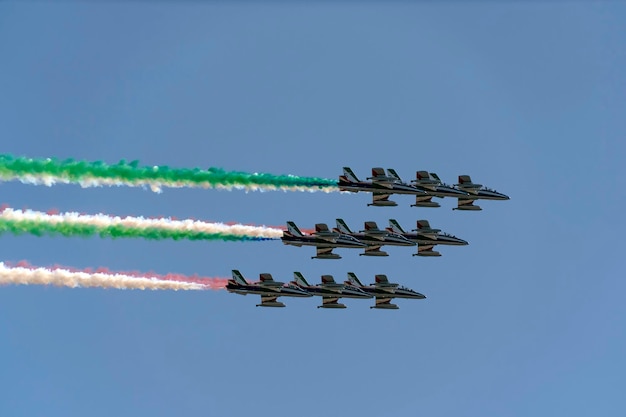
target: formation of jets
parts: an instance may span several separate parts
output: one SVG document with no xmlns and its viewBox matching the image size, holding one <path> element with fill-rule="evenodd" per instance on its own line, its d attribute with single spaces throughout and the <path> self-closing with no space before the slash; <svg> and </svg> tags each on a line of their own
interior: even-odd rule
<svg viewBox="0 0 626 417">
<path fill-rule="evenodd" d="M 383 230 L 378 228 L 376 222 L 368 221 L 364 222 L 364 229 L 359 232 L 353 232 L 347 225 L 343 219 L 336 219 L 337 227 L 330 230 L 326 224 L 322 223 L 315 224 L 315 231 L 311 234 L 303 234 L 293 221 L 287 221 L 287 230 L 283 232 L 282 240 L 285 245 L 302 246 L 316 246 L 316 255 L 311 259 L 341 259 L 341 256 L 332 252 L 334 248 L 355 248 L 365 250 L 360 256 L 388 256 L 388 253 L 380 249 L 383 245 L 394 246 L 417 246 L 417 252 L 413 256 L 442 256 L 439 252 L 432 250 L 437 245 L 468 245 L 467 241 L 443 232 L 439 229 L 432 229 L 427 220 L 417 220 L 417 228 L 407 233 L 395 219 L 389 219 L 389 227 Z"/>
<path fill-rule="evenodd" d="M 417 299 L 425 299 L 424 295 L 395 283 L 390 283 L 385 275 L 380 274 L 375 276 L 375 282 L 367 286 L 363 285 L 353 272 L 348 272 L 348 279 L 342 283 L 337 283 L 331 275 L 322 275 L 320 284 L 310 285 L 300 272 L 294 272 L 294 280 L 288 283 L 274 281 L 271 274 L 265 273 L 260 274 L 260 280 L 254 283 L 248 282 L 238 270 L 232 270 L 232 277 L 226 287 L 227 291 L 242 295 L 252 294 L 261 296 L 261 303 L 256 307 L 285 307 L 284 303 L 277 301 L 278 297 L 308 297 L 317 296 L 322 297 L 322 304 L 317 308 L 346 308 L 345 304 L 339 302 L 339 298 L 375 299 L 375 304 L 369 308 L 382 309 L 398 309 L 398 305 L 390 303 L 394 298 Z"/>
<path fill-rule="evenodd" d="M 360 256 L 387 257 L 388 253 L 380 249 L 384 246 L 407 246 L 418 247 L 413 256 L 437 257 L 442 255 L 434 248 L 438 245 L 463 246 L 469 243 L 465 240 L 431 227 L 428 220 L 418 220 L 415 229 L 406 232 L 396 219 L 389 219 L 388 227 L 380 229 L 375 221 L 366 221 L 362 231 L 352 231 L 343 219 L 336 218 L 336 227 L 330 229 L 326 223 L 317 223 L 312 233 L 303 233 L 293 221 L 289 221 L 281 239 L 284 244 L 298 247 L 314 246 L 317 252 L 311 259 L 341 259 L 340 255 L 332 252 L 336 248 L 353 248 L 361 250 Z M 260 274 L 259 282 L 249 282 L 235 269 L 226 287 L 229 292 L 243 295 L 254 294 L 261 296 L 260 307 L 285 307 L 284 303 L 278 301 L 278 297 L 322 297 L 322 304 L 317 308 L 338 309 L 347 308 L 339 299 L 346 298 L 375 298 L 375 303 L 369 308 L 380 309 L 398 309 L 398 305 L 391 303 L 394 298 L 419 299 L 426 298 L 423 294 L 389 281 L 384 274 L 375 275 L 375 282 L 364 286 L 353 272 L 348 272 L 347 280 L 338 284 L 331 275 L 322 275 L 320 284 L 310 285 L 300 272 L 294 272 L 294 279 L 288 283 L 274 281 L 271 275 L 266 273 Z M 415 180 L 405 184 L 394 169 L 372 168 L 372 176 L 360 181 L 349 167 L 344 167 L 338 183 L 339 190 L 350 192 L 372 192 L 372 202 L 367 206 L 397 206 L 396 202 L 389 200 L 391 194 L 415 195 L 415 203 L 411 207 L 440 207 L 439 203 L 432 201 L 433 197 L 442 198 L 456 198 L 458 203 L 454 210 L 478 211 L 483 209 L 474 203 L 478 200 L 509 200 L 508 196 L 479 184 L 473 183 L 469 175 L 459 175 L 457 184 L 451 185 L 443 183 L 436 173 L 425 171 L 417 171 Z"/>
<path fill-rule="evenodd" d="M 410 184 L 404 182 L 394 169 L 389 169 L 385 173 L 385 169 L 378 167 L 372 168 L 372 176 L 367 178 L 368 181 L 360 181 L 349 167 L 343 167 L 343 175 L 339 176 L 338 186 L 341 191 L 356 192 L 370 192 L 374 195 L 372 202 L 367 206 L 397 206 L 396 202 L 388 199 L 393 194 L 407 194 L 416 196 L 416 203 L 411 207 L 440 207 L 439 203 L 431 201 L 433 197 L 443 198 L 450 197 L 458 199 L 458 204 L 455 210 L 482 210 L 480 206 L 473 204 L 477 200 L 509 200 L 508 196 L 479 184 L 473 183 L 469 175 L 462 175 L 458 177 L 459 183 L 454 185 L 448 185 L 442 182 L 437 174 L 426 171 L 416 171 L 416 180 L 412 180 Z"/>
</svg>

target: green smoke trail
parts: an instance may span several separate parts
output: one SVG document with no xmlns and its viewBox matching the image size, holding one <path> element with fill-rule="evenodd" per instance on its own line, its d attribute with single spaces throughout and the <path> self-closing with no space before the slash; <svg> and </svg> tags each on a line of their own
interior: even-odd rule
<svg viewBox="0 0 626 417">
<path fill-rule="evenodd" d="M 116 164 L 110 165 L 100 161 L 92 162 L 71 160 L 73 159 L 60 160 L 52 158 L 42 159 L 35 159 L 5 155 L 0 155 L 0 179 L 8 180 L 13 179 L 23 179 L 27 177 L 48 177 L 53 181 L 78 183 L 97 180 L 110 181 L 118 181 L 130 184 L 155 183 L 168 186 L 228 187 L 306 188 L 324 190 L 332 190 L 337 188 L 337 180 L 313 177 L 302 177 L 290 175 L 276 175 L 264 173 L 250 173 L 234 171 L 228 171 L 218 168 L 199 169 L 171 168 L 167 166 L 140 167 L 138 161 L 127 162 L 123 160 Z"/>
<path fill-rule="evenodd" d="M 165 230 L 161 228 L 136 228 L 118 225 L 104 226 L 98 226 L 86 224 L 48 223 L 30 220 L 9 220 L 0 218 L 0 234 L 11 233 L 15 235 L 30 234 L 37 236 L 71 236 L 86 237 L 99 236 L 105 238 L 141 238 L 155 240 L 171 239 L 175 240 L 232 241 L 252 241 L 275 240 L 271 238 L 233 235 L 222 233 L 211 233 L 191 231 Z"/>
</svg>

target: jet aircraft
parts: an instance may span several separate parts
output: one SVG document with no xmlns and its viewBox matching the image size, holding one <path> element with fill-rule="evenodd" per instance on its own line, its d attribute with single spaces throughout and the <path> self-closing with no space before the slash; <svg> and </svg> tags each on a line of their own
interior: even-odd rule
<svg viewBox="0 0 626 417">
<path fill-rule="evenodd" d="M 395 233 L 404 237 L 418 245 L 418 251 L 412 256 L 441 256 L 440 252 L 432 250 L 435 245 L 467 245 L 468 242 L 455 236 L 446 233 L 442 233 L 440 229 L 432 229 L 427 220 L 417 220 L 417 229 L 412 230 L 413 233 L 406 233 L 395 219 L 390 219 L 389 224 L 388 231 Z"/>
<path fill-rule="evenodd" d="M 345 283 L 360 289 L 376 299 L 374 306 L 370 306 L 370 308 L 383 309 L 396 309 L 400 308 L 396 304 L 392 304 L 391 301 L 394 298 L 421 299 L 427 298 L 422 294 L 408 288 L 399 286 L 397 283 L 390 283 L 386 275 L 375 275 L 375 282 L 368 286 L 364 286 L 353 272 L 348 272 L 348 279 Z"/>
<path fill-rule="evenodd" d="M 489 188 L 485 187 L 480 184 L 474 184 L 469 175 L 458 175 L 459 183 L 455 186 L 460 190 L 468 193 L 468 195 L 463 197 L 458 197 L 458 206 L 453 209 L 460 210 L 482 210 L 481 207 L 473 204 L 475 200 L 481 199 L 488 200 L 509 200 L 510 198 L 506 195 Z"/>
<path fill-rule="evenodd" d="M 426 196 L 416 196 L 416 204 L 410 205 L 413 207 L 440 207 L 440 204 L 432 201 L 432 197 L 444 198 L 445 197 L 459 197 L 468 195 L 468 193 L 464 191 L 456 189 L 452 186 L 444 184 L 435 173 L 429 173 L 426 171 L 416 171 L 416 180 L 412 180 L 413 186 L 417 189 L 425 192 Z M 388 170 L 390 174 L 397 178 L 398 181 L 402 181 L 395 171 L 396 170 Z"/>
<path fill-rule="evenodd" d="M 347 308 L 344 304 L 338 302 L 339 298 L 373 298 L 371 295 L 352 285 L 336 283 L 332 275 L 322 275 L 321 280 L 321 284 L 313 285 L 309 284 L 300 272 L 294 272 L 294 280 L 290 283 L 295 285 L 313 295 L 321 296 L 323 300 L 322 304 L 317 308 Z"/>
<path fill-rule="evenodd" d="M 368 245 L 355 238 L 346 234 L 335 232 L 331 232 L 326 224 L 320 223 L 315 225 L 315 232 L 307 236 L 301 232 L 294 222 L 288 220 L 287 225 L 288 230 L 283 232 L 282 240 L 284 244 L 298 246 L 316 246 L 316 255 L 311 259 L 340 259 L 341 256 L 331 252 L 335 248 L 364 248 Z"/>
<path fill-rule="evenodd" d="M 365 229 L 357 233 L 351 231 L 343 219 L 336 219 L 336 223 L 337 227 L 333 230 L 339 233 L 345 234 L 357 239 L 361 242 L 367 244 L 365 252 L 358 255 L 373 256 L 388 256 L 388 253 L 380 250 L 383 245 L 400 246 L 414 246 L 417 244 L 394 232 L 385 230 L 380 230 L 375 222 L 371 221 L 365 222 Z"/>
<path fill-rule="evenodd" d="M 268 307 L 285 307 L 284 303 L 277 301 L 277 298 L 281 296 L 298 297 L 309 297 L 313 295 L 311 294 L 296 285 L 292 283 L 288 284 L 281 282 L 274 281 L 271 274 L 265 273 L 260 274 L 260 283 L 249 283 L 238 270 L 232 270 L 232 279 L 229 279 L 226 287 L 227 291 L 241 295 L 254 294 L 261 295 L 261 303 L 255 306 Z"/>
<path fill-rule="evenodd" d="M 373 193 L 373 201 L 367 206 L 397 206 L 397 203 L 388 199 L 393 194 L 403 194 L 416 195 L 418 199 L 421 197 L 427 196 L 426 192 L 410 185 L 397 181 L 396 177 L 386 174 L 383 168 L 377 167 L 372 169 L 372 176 L 366 179 L 372 181 L 360 181 L 349 167 L 343 167 L 343 174 L 339 178 L 339 190 L 344 191 L 358 192 L 363 191 Z"/>
</svg>

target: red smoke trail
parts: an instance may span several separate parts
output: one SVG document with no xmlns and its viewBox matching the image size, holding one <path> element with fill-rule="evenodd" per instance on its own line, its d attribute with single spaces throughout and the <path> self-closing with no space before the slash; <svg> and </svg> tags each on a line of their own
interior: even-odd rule
<svg viewBox="0 0 626 417">
<path fill-rule="evenodd" d="M 203 277 L 196 274 L 190 276 L 174 273 L 170 273 L 163 275 L 150 272 L 128 271 L 112 271 L 105 267 L 77 269 L 77 268 L 62 266 L 56 264 L 46 268 L 52 270 L 66 270 L 72 272 L 81 272 L 91 274 L 96 273 L 100 273 L 112 275 L 119 274 L 140 278 L 154 278 L 156 279 L 199 284 L 205 286 L 207 290 L 223 290 L 228 282 L 228 278 L 216 277 Z M 24 268 L 33 270 L 39 268 L 32 265 L 27 261 L 23 260 L 14 264 L 9 262 L 4 262 L 7 266 Z"/>
</svg>

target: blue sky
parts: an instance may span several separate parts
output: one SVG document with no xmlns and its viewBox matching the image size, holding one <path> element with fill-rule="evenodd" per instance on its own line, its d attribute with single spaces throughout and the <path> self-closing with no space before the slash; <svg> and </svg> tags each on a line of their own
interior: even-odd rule
<svg viewBox="0 0 626 417">
<path fill-rule="evenodd" d="M 618 2 L 439 2 L 268 4 L 205 2 L 0 2 L 0 101 L 2 154 L 114 161 L 122 159 L 182 167 L 208 167 L 336 178 L 346 164 L 364 178 L 372 166 L 393 167 L 408 181 L 419 168 L 435 172 L 449 183 L 462 173 L 512 196 L 508 202 L 483 202 L 483 212 L 453 212 L 454 201 L 445 199 L 439 209 L 411 209 L 411 197 L 397 196 L 398 208 L 366 208 L 370 196 L 312 193 L 253 193 L 182 189 L 156 193 L 132 188 L 82 189 L 76 186 L 36 187 L 13 183 L 1 183 L 2 202 L 15 207 L 129 215 L 158 215 L 276 225 L 292 219 L 304 228 L 341 217 L 355 230 L 371 219 L 384 226 L 391 217 L 410 229 L 419 218 L 471 242 L 467 247 L 443 247 L 441 258 L 421 259 L 406 248 L 389 248 L 390 257 L 370 260 L 344 248 L 340 261 L 311 260 L 313 249 L 288 247 L 279 242 L 232 243 L 50 238 L 2 236 L 3 260 L 88 267 L 223 276 L 238 268 L 249 278 L 265 271 L 286 282 L 297 269 L 314 283 L 325 273 L 342 281 L 349 270 L 369 284 L 377 272 L 427 295 L 426 301 L 399 300 L 400 311 L 370 311 L 368 301 L 348 300 L 344 311 L 316 310 L 317 299 L 286 299 L 286 309 L 256 309 L 257 298 L 217 292 L 153 292 L 6 286 L 0 290 L 0 415 L 197 416 L 291 415 L 434 416 L 622 415 L 626 341 L 624 314 L 622 188 L 626 103 L 625 6 Z"/>
</svg>

